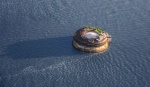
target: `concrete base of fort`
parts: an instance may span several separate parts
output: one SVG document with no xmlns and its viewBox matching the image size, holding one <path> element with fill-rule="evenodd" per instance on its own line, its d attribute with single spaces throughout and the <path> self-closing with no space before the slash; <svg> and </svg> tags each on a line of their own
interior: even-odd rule
<svg viewBox="0 0 150 87">
<path fill-rule="evenodd" d="M 84 52 L 94 53 L 103 52 L 107 50 L 109 46 L 109 42 L 106 42 L 104 45 L 96 47 L 89 47 L 78 44 L 74 39 L 73 42 L 73 46 L 77 49 Z"/>
</svg>

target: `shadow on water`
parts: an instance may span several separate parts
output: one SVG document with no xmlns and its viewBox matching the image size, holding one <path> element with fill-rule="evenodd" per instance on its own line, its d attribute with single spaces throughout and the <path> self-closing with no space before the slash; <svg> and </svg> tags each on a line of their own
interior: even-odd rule
<svg viewBox="0 0 150 87">
<path fill-rule="evenodd" d="M 6 52 L 5 56 L 9 56 L 9 57 L 17 59 L 28 58 L 35 58 L 48 57 L 63 56 L 80 55 L 84 53 L 80 52 L 73 48 L 72 43 L 72 37 L 70 36 L 66 36 L 68 37 L 62 37 L 54 38 L 44 39 L 34 40 L 30 41 L 18 42 L 12 45 L 9 45 L 6 51 Z"/>
</svg>

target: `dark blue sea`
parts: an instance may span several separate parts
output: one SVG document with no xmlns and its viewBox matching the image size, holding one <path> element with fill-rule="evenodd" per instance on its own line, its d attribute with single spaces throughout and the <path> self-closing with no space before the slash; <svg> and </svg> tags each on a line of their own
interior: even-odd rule
<svg viewBox="0 0 150 87">
<path fill-rule="evenodd" d="M 0 0 L 0 87 L 150 87 L 150 0 Z M 72 47 L 72 37 L 75 31 L 86 26 L 94 26 L 102 28 L 109 33 L 112 37 L 112 41 L 109 48 L 106 52 L 102 53 L 87 53 L 81 52 L 77 50 Z"/>
</svg>

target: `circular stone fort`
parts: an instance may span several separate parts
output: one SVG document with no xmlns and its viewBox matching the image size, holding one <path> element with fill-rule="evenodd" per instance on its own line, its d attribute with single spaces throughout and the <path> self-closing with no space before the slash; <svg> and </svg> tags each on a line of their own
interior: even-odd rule
<svg viewBox="0 0 150 87">
<path fill-rule="evenodd" d="M 82 28 L 76 31 L 73 37 L 73 46 L 77 49 L 84 52 L 88 52 L 92 53 L 103 52 L 107 50 L 109 46 L 109 44 L 111 41 L 111 36 L 106 32 L 100 28 L 94 27 L 86 27 Z"/>
</svg>

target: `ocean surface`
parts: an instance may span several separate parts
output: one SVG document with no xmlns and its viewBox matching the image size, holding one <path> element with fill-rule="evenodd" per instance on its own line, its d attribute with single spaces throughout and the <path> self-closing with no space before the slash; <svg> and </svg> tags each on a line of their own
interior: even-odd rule
<svg viewBox="0 0 150 87">
<path fill-rule="evenodd" d="M 0 87 L 150 87 L 150 0 L 0 0 Z M 106 31 L 112 36 L 112 41 L 109 48 L 106 52 L 102 53 L 87 53 L 81 52 L 77 50 L 72 47 L 72 37 L 75 31 L 86 26 L 94 26 L 103 28 Z"/>
</svg>

